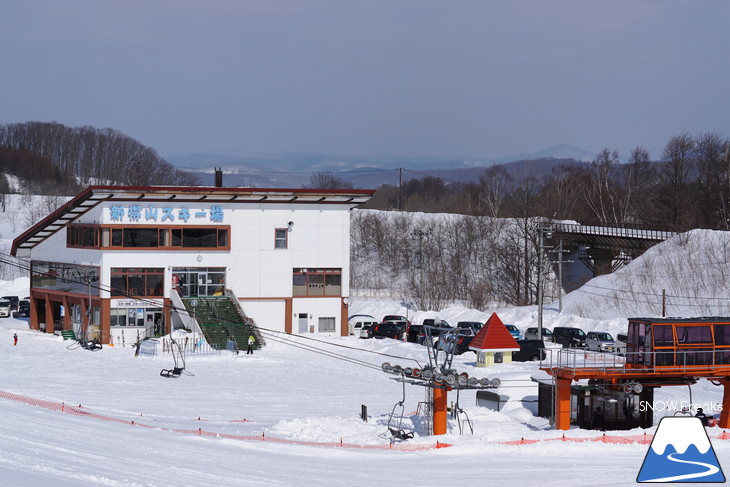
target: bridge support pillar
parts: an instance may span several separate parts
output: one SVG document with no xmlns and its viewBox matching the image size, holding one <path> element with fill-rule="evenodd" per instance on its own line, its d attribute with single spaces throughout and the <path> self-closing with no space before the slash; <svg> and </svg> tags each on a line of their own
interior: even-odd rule
<svg viewBox="0 0 730 487">
<path fill-rule="evenodd" d="M 722 410 L 720 414 L 719 423 L 719 427 L 725 429 L 730 429 L 730 378 L 726 378 L 719 381 L 723 386 L 724 391 L 723 394 L 723 399 Z"/>
<path fill-rule="evenodd" d="M 555 378 L 554 394 L 555 402 L 555 429 L 560 430 L 568 430 L 570 427 L 570 417 L 571 413 L 570 406 L 570 396 L 572 379 L 560 378 Z"/>
<path fill-rule="evenodd" d="M 613 271 L 613 261 L 618 254 L 618 252 L 612 249 L 600 248 L 590 248 L 587 250 L 588 256 L 593 260 L 593 265 L 592 269 L 593 273 L 593 277 L 609 274 Z"/>
</svg>

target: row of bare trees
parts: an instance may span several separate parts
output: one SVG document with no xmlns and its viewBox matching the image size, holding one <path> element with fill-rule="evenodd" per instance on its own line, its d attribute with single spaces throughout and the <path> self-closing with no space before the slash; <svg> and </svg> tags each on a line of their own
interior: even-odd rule
<svg viewBox="0 0 730 487">
<path fill-rule="evenodd" d="M 384 291 L 401 298 L 411 299 L 422 309 L 441 309 L 456 301 L 477 309 L 485 309 L 490 306 L 534 303 L 537 297 L 538 231 L 540 219 L 504 219 L 459 215 L 428 215 L 421 213 L 355 210 L 351 219 L 351 285 L 353 289 Z M 546 289 L 547 298 L 558 296 L 558 285 L 553 278 Z"/>
<path fill-rule="evenodd" d="M 397 198 L 404 198 L 400 208 L 410 211 L 443 212 L 511 218 L 542 217 L 577 221 L 584 224 L 605 225 L 630 225 L 656 227 L 676 231 L 685 231 L 693 228 L 730 229 L 730 140 L 716 133 L 692 134 L 684 133 L 670 139 L 657 159 L 653 160 L 648 151 L 640 145 L 633 149 L 625 163 L 620 162 L 618 151 L 605 148 L 590 164 L 569 160 L 546 171 L 547 160 L 530 161 L 490 167 L 474 183 L 448 183 L 433 176 L 407 182 L 400 188 L 382 186 L 367 208 L 392 209 Z"/>
<path fill-rule="evenodd" d="M 79 185 L 112 185 L 116 184 L 137 186 L 152 185 L 194 185 L 199 183 L 197 177 L 191 174 L 177 169 L 162 159 L 154 149 L 145 146 L 134 139 L 115 130 L 107 128 L 101 129 L 87 126 L 81 127 L 68 127 L 58 123 L 36 122 L 0 125 L 0 145 L 6 152 L 6 157 L 15 156 L 16 163 L 12 165 L 18 171 L 22 166 L 21 159 L 32 154 L 52 162 L 57 180 L 66 182 L 69 178 Z M 10 174 L 11 168 L 6 167 L 5 172 Z"/>
</svg>

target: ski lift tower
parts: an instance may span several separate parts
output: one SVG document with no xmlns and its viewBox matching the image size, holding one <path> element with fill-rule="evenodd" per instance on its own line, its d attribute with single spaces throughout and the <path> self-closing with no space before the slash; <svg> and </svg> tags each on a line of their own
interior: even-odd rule
<svg viewBox="0 0 730 487">
<path fill-rule="evenodd" d="M 451 366 L 458 339 L 471 331 L 427 325 L 423 328 L 425 332 L 425 345 L 428 351 L 429 363 L 421 369 L 410 367 L 404 367 L 386 362 L 382 364 L 382 370 L 387 373 L 398 375 L 395 380 L 426 387 L 429 392 L 429 404 L 432 417 L 432 435 L 438 435 L 447 434 L 448 391 L 452 390 L 497 388 L 501 383 L 498 378 L 486 378 L 478 379 L 470 376 L 465 372 L 460 373 Z M 438 345 L 433 343 L 436 336 Z"/>
</svg>

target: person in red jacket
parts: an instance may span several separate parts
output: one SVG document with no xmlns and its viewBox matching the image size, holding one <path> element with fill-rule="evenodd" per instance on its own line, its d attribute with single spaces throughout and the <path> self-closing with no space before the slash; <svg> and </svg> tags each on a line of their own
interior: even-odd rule
<svg viewBox="0 0 730 487">
<path fill-rule="evenodd" d="M 14 337 L 14 346 L 17 346 L 18 338 L 17 333 L 15 333 L 13 339 Z"/>
</svg>

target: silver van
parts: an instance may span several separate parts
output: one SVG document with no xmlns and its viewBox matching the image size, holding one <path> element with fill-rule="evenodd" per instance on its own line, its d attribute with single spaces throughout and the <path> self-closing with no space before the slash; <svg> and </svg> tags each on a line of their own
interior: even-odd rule
<svg viewBox="0 0 730 487">
<path fill-rule="evenodd" d="M 12 306 L 9 300 L 0 300 L 0 317 L 10 317 L 11 315 L 11 310 Z"/>
</svg>

